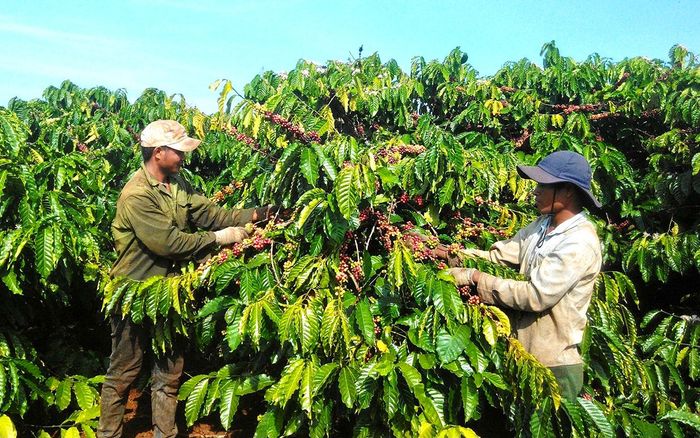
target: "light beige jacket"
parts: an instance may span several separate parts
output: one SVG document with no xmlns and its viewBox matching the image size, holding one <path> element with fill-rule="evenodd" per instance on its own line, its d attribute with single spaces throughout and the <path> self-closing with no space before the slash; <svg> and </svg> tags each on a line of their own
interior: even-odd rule
<svg viewBox="0 0 700 438">
<path fill-rule="evenodd" d="M 594 285 L 602 264 L 601 247 L 595 228 L 583 212 L 561 224 L 545 236 L 541 246 L 537 247 L 538 241 L 549 225 L 549 216 L 542 216 L 516 234 L 513 238 L 493 244 L 489 251 L 469 249 L 465 253 L 485 258 L 493 262 L 517 268 L 529 280 L 523 281 L 505 279 L 482 273 L 477 288 L 478 293 L 482 302 L 506 307 L 519 311 L 512 323 L 518 339 L 529 352 L 547 367 L 577 364 L 582 362 L 577 346 L 581 341 L 587 320 L 586 312 L 591 300 Z"/>
</svg>

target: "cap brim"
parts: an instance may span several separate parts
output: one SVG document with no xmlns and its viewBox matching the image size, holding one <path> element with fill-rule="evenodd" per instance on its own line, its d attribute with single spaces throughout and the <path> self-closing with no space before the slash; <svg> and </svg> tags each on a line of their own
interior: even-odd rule
<svg viewBox="0 0 700 438">
<path fill-rule="evenodd" d="M 539 183 L 550 184 L 560 182 L 565 182 L 565 180 L 552 175 L 537 166 L 526 166 L 518 165 L 517 170 L 519 175 L 524 178 L 533 180 Z"/>
<path fill-rule="evenodd" d="M 189 137 L 184 137 L 181 141 L 172 144 L 168 144 L 167 147 L 176 150 L 184 152 L 190 152 L 196 149 L 200 144 L 202 140 L 194 139 Z"/>
</svg>

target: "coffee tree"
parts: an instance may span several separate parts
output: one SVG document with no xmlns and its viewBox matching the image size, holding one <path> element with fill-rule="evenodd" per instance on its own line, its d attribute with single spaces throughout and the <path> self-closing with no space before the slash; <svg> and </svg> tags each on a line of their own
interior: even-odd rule
<svg viewBox="0 0 700 438">
<path fill-rule="evenodd" d="M 45 91 L 43 99 L 27 102 L 13 100 L 0 113 L 2 211 L 2 298 L 9 316 L 0 328 L 5 343 L 0 358 L 0 410 L 22 427 L 23 418 L 65 418 L 65 433 L 92 433 L 98 411 L 99 364 L 79 353 L 58 358 L 56 351 L 82 351 L 91 345 L 48 326 L 99 327 L 97 309 L 123 314 L 152 328 L 155 355 L 184 339 L 206 364 L 195 369 L 180 391 L 187 423 L 216 418 L 226 430 L 234 426 L 240 406 L 260 414 L 255 436 L 329 435 L 464 436 L 507 434 L 522 436 L 684 436 L 698 432 L 698 270 L 700 263 L 697 215 L 700 187 L 698 70 L 695 55 L 678 45 L 671 48 L 668 62 L 634 57 L 616 63 L 593 54 L 582 63 L 561 55 L 553 42 L 542 47 L 542 68 L 527 60 L 507 64 L 492 77 L 481 78 L 458 48 L 440 62 L 415 58 L 408 73 L 392 61 L 383 64 L 378 55 L 322 65 L 301 60 L 290 73 L 265 72 L 238 91 L 229 81 L 218 81 L 219 112 L 207 117 L 180 98 L 149 89 L 131 105 L 121 91 L 83 90 L 69 83 Z M 481 304 L 468 288 L 457 288 L 428 250 L 440 241 L 453 247 L 481 247 L 508 237 L 537 216 L 527 197 L 532 186 L 515 173 L 516 164 L 533 164 L 554 150 L 574 150 L 586 156 L 594 171 L 594 190 L 606 206 L 594 216 L 606 257 L 589 312 L 590 323 L 581 347 L 586 364 L 585 394 L 574 402 L 561 399 L 553 375 L 526 352 L 510 332 L 508 310 Z M 108 232 L 118 191 L 139 162 L 136 133 L 155 118 L 176 118 L 205 143 L 191 155 L 186 176 L 221 205 L 237 207 L 270 203 L 294 209 L 292 220 L 257 224 L 246 242 L 222 249 L 202 265 L 192 265 L 176 276 L 137 282 L 105 275 L 113 256 Z M 514 279 L 516 272 L 481 261 L 463 260 L 465 265 Z M 92 322 L 79 312 L 90 308 Z"/>
</svg>

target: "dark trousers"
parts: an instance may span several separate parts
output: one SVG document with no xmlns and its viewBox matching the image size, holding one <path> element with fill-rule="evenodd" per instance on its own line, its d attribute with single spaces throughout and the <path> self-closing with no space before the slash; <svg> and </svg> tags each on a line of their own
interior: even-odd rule
<svg viewBox="0 0 700 438">
<path fill-rule="evenodd" d="M 550 369 L 554 375 L 559 385 L 561 394 L 565 398 L 571 401 L 575 401 L 579 394 L 583 386 L 583 364 L 575 364 L 573 365 L 569 365 L 550 367 Z"/>
<path fill-rule="evenodd" d="M 112 316 L 111 321 L 112 352 L 110 358 L 110 363 L 101 392 L 101 408 L 99 426 L 97 436 L 103 438 L 122 437 L 123 418 L 129 389 L 141 370 L 145 349 L 150 347 L 150 339 L 144 326 L 133 324 L 128 317 L 124 319 Z M 154 438 L 176 437 L 178 428 L 175 423 L 175 414 L 177 406 L 177 394 L 184 361 L 181 351 L 165 353 L 155 358 L 152 373 L 151 397 Z"/>
</svg>

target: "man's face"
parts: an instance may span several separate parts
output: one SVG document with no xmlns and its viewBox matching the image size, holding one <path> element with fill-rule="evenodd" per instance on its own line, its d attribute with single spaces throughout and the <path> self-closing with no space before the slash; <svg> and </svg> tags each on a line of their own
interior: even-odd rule
<svg viewBox="0 0 700 438">
<path fill-rule="evenodd" d="M 535 205 L 541 214 L 546 214 L 555 213 L 562 209 L 563 205 L 560 198 L 561 187 L 558 188 L 558 184 L 548 184 L 538 183 L 533 192 L 535 199 Z"/>
<path fill-rule="evenodd" d="M 164 174 L 169 175 L 174 175 L 178 173 L 184 160 L 185 153 L 165 146 L 160 148 L 160 151 L 158 151 L 157 162 Z"/>
</svg>

